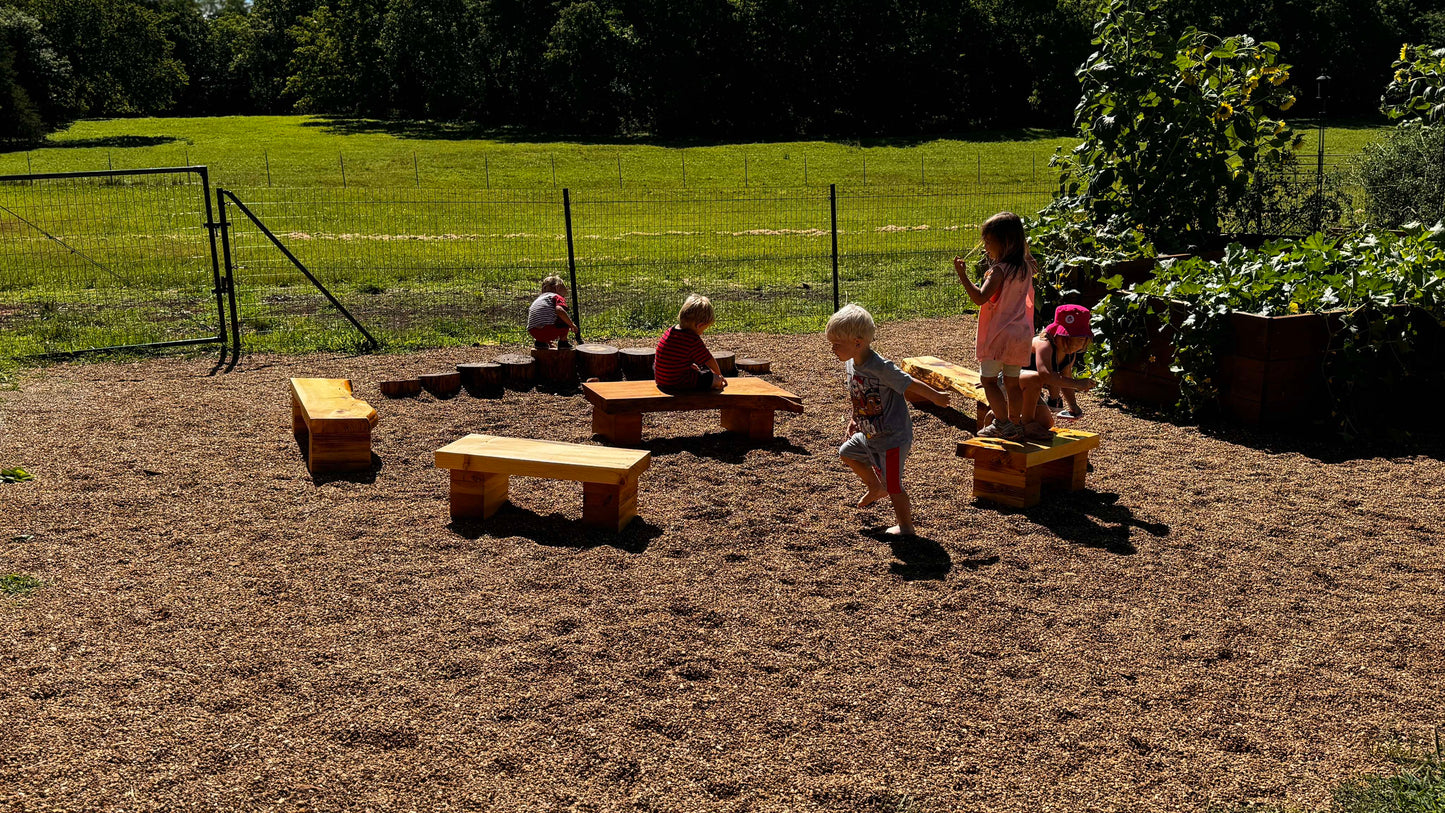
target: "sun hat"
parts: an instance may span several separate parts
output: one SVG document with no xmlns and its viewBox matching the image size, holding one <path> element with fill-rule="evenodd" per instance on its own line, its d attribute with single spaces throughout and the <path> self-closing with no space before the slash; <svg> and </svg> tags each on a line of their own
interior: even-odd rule
<svg viewBox="0 0 1445 813">
<path fill-rule="evenodd" d="M 1083 306 L 1071 304 L 1066 304 L 1058 307 L 1055 312 L 1054 320 L 1045 330 L 1050 337 L 1060 335 L 1071 338 L 1078 337 L 1092 338 L 1093 334 L 1090 324 L 1091 314 L 1089 310 Z"/>
</svg>

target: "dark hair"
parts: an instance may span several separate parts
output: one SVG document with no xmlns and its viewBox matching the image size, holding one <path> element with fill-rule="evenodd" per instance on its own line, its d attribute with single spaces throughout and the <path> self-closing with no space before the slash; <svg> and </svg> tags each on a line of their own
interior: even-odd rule
<svg viewBox="0 0 1445 813">
<path fill-rule="evenodd" d="M 1003 245 L 1003 254 L 997 261 L 1016 267 L 1023 267 L 1026 247 L 1025 232 L 1021 218 L 1012 212 L 1001 212 L 989 218 L 982 226 L 981 232 L 984 237 L 996 237 Z"/>
</svg>

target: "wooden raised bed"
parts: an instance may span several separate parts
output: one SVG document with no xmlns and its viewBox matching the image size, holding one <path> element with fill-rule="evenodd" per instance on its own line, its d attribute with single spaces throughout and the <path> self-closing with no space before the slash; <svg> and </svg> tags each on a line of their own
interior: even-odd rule
<svg viewBox="0 0 1445 813">
<path fill-rule="evenodd" d="M 1264 425 L 1313 420 L 1329 412 L 1323 367 L 1332 333 L 1342 329 L 1343 311 L 1291 315 L 1267 316 L 1235 312 L 1229 314 L 1228 329 L 1221 356 L 1217 378 L 1222 412 L 1229 418 L 1247 424 Z M 1117 365 L 1109 383 L 1112 393 L 1120 399 L 1161 406 L 1174 403 L 1179 397 L 1179 380 L 1169 369 L 1173 361 L 1173 332 L 1188 314 L 1183 302 L 1170 304 L 1167 331 L 1156 315 L 1150 317 L 1150 342 L 1131 362 Z"/>
</svg>

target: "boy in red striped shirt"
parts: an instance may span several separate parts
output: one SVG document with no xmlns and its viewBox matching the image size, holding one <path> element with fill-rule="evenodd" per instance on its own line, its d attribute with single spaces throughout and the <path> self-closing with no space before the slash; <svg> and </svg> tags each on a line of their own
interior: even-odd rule
<svg viewBox="0 0 1445 813">
<path fill-rule="evenodd" d="M 727 385 L 717 362 L 702 341 L 701 334 L 715 322 L 713 307 L 708 297 L 692 294 L 686 300 L 679 312 L 676 325 L 667 329 L 657 343 L 654 360 L 654 375 L 657 387 L 665 391 L 721 390 Z"/>
</svg>

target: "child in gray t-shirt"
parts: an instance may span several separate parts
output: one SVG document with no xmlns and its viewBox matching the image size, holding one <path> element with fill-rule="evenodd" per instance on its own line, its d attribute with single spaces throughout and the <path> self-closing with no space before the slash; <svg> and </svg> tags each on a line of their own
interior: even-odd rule
<svg viewBox="0 0 1445 813">
<path fill-rule="evenodd" d="M 904 395 L 909 394 L 925 398 L 941 406 L 949 405 L 950 394 L 916 380 L 871 349 L 876 327 L 871 315 L 861 307 L 851 304 L 839 310 L 828 322 L 826 335 L 836 356 L 845 362 L 852 414 L 848 429 L 849 437 L 839 449 L 840 456 L 868 488 L 856 506 L 865 507 L 887 496 L 893 504 L 898 524 L 888 529 L 889 534 L 912 534 L 911 503 L 902 485 L 902 468 L 913 441 L 912 421 Z"/>
</svg>

